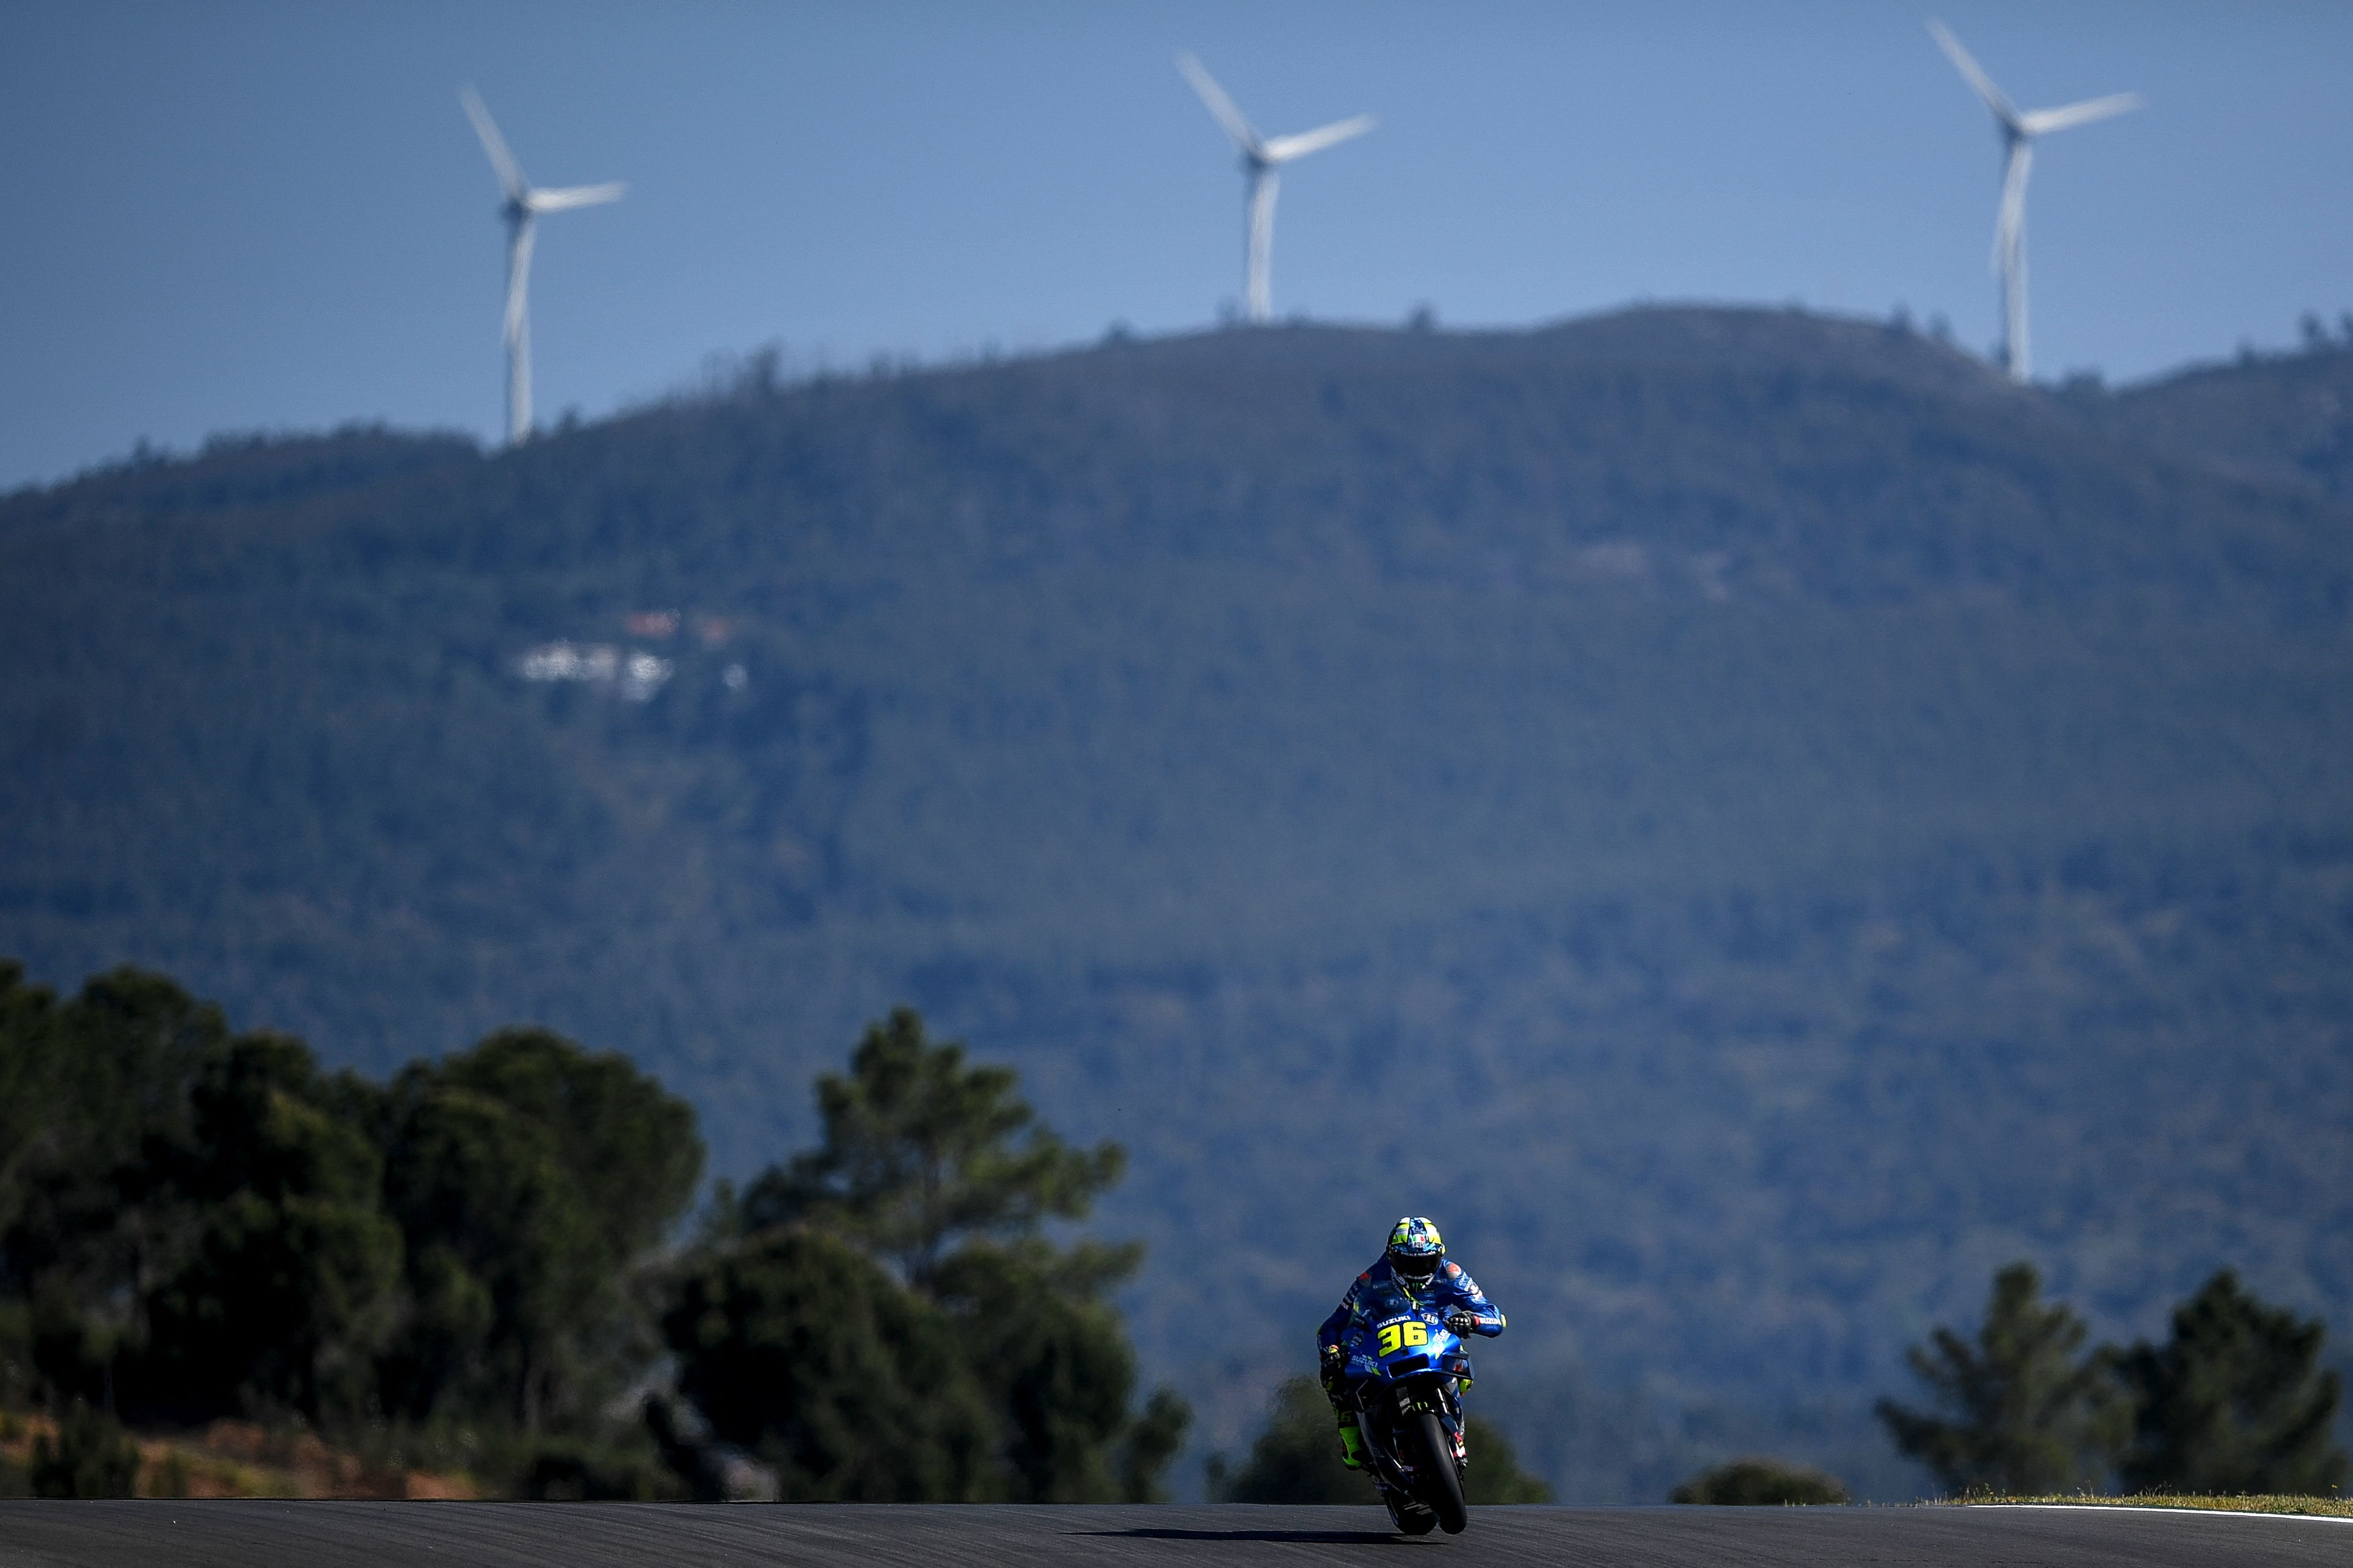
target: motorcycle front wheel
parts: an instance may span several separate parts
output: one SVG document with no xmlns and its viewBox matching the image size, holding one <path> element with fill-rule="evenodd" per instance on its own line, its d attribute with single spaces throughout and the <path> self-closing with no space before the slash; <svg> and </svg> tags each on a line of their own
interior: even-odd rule
<svg viewBox="0 0 2353 1568">
<path fill-rule="evenodd" d="M 1414 1418 L 1413 1428 L 1418 1434 L 1420 1452 L 1417 1457 L 1416 1469 L 1423 1501 L 1430 1507 L 1440 1528 L 1448 1534 L 1461 1533 L 1467 1525 L 1467 1509 L 1462 1492 L 1461 1476 L 1454 1463 L 1453 1447 L 1437 1414 L 1423 1412 Z"/>
</svg>

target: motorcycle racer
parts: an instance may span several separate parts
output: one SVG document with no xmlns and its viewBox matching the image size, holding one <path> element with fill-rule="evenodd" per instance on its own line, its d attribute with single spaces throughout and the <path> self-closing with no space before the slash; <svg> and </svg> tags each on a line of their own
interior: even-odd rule
<svg viewBox="0 0 2353 1568">
<path fill-rule="evenodd" d="M 1342 1400 L 1345 1342 L 1354 1326 L 1364 1321 L 1364 1302 L 1386 1285 L 1405 1290 L 1418 1304 L 1439 1314 L 1456 1335 L 1496 1336 L 1507 1326 L 1504 1314 L 1489 1301 L 1471 1276 L 1457 1263 L 1447 1259 L 1440 1231 L 1429 1218 L 1409 1215 L 1397 1220 L 1383 1257 L 1357 1278 L 1317 1332 L 1320 1380 L 1335 1409 L 1346 1467 L 1363 1468 L 1364 1444 L 1356 1412 Z"/>
</svg>

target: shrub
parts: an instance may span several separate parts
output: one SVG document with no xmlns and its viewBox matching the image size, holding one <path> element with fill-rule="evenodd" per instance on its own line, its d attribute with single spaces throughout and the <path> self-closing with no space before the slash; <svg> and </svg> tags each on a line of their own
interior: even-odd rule
<svg viewBox="0 0 2353 1568">
<path fill-rule="evenodd" d="M 1768 1458 L 1739 1458 L 1704 1470 L 1673 1489 L 1668 1500 L 1676 1504 L 1726 1506 L 1835 1505 L 1851 1502 L 1851 1496 L 1842 1483 L 1824 1472 Z"/>
</svg>

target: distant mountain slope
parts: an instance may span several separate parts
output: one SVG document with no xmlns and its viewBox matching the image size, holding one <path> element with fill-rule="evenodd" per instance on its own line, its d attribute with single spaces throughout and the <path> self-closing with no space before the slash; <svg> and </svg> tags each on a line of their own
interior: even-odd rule
<svg viewBox="0 0 2353 1568">
<path fill-rule="evenodd" d="M 2323 343 L 2298 354 L 2244 358 L 2238 363 L 2200 368 L 2094 401 L 2094 416 L 2105 426 L 2158 449 L 2197 458 L 2225 472 L 2311 484 L 2341 501 L 2353 494 L 2353 344 Z"/>
<path fill-rule="evenodd" d="M 1398 1211 L 1433 1212 L 1514 1319 L 1481 1380 L 1576 1497 L 1642 1496 L 1802 1406 L 1781 1447 L 1885 1489 L 1909 1484 L 1858 1415 L 1926 1322 L 1973 1311 L 1992 1267 L 2030 1253 L 2114 1327 L 2141 1329 L 2219 1262 L 2309 1310 L 2352 1300 L 2353 826 L 2348 511 L 2266 440 L 2186 439 L 2165 386 L 2090 402 L 2021 389 L 1909 332 L 1788 312 L 1644 310 L 1530 333 L 1243 331 L 896 377 L 744 385 L 495 455 L 368 432 L 234 450 L 0 501 L 0 605 L 16 678 L 0 686 L 0 945 L 55 981 L 130 956 L 371 1066 L 528 1016 L 638 1055 L 703 1108 L 721 1167 L 742 1173 L 806 1131 L 807 1078 L 897 999 L 1018 1064 L 1058 1123 L 1134 1145 L 1136 1173 L 1103 1222 L 1154 1242 L 1138 1311 L 1147 1347 L 1229 1439 Z M 2263 430 L 2286 393 L 2255 368 L 2197 393 Z M 1623 1428 L 1665 1408 L 1690 1414 L 1647 1447 Z"/>
<path fill-rule="evenodd" d="M 29 531 L 50 522 L 86 530 L 100 520 L 124 522 L 164 518 L 217 520 L 226 514 L 296 507 L 436 468 L 476 462 L 479 455 L 471 441 L 458 437 L 410 435 L 355 425 L 324 437 L 217 437 L 193 458 L 176 458 L 146 451 L 70 483 L 0 498 L 9 526 Z"/>
</svg>

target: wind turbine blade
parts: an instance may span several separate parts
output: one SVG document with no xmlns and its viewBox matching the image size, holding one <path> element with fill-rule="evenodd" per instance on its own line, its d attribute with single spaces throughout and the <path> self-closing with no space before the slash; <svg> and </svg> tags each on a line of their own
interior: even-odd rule
<svg viewBox="0 0 2353 1568">
<path fill-rule="evenodd" d="M 1263 139 L 1230 99 L 1190 52 L 1178 54 L 1175 62 L 1212 115 L 1244 153 L 1254 156 L 1262 154 Z"/>
<path fill-rule="evenodd" d="M 522 201 L 530 194 L 527 182 L 475 88 L 470 83 L 460 92 L 461 103 L 472 123 L 506 195 L 512 199 Z"/>
<path fill-rule="evenodd" d="M 1926 26 L 1953 65 L 2005 127 L 2013 131 L 2023 130 L 2019 112 L 1953 34 L 1939 21 L 1932 19 Z"/>
<path fill-rule="evenodd" d="M 628 187 L 622 183 L 609 183 L 592 186 L 534 190 L 529 192 L 525 199 L 526 205 L 534 213 L 548 213 L 613 202 L 621 198 Z"/>
<path fill-rule="evenodd" d="M 1285 163 L 1365 133 L 1374 128 L 1376 121 L 1372 115 L 1363 115 L 1312 131 L 1270 140 L 1263 146 L 1262 156 L 1271 163 Z"/>
<path fill-rule="evenodd" d="M 2143 106 L 2144 101 L 2138 93 L 2126 92 L 2054 109 L 2029 111 L 2021 117 L 2021 128 L 2030 135 L 2041 135 L 2134 110 Z"/>
</svg>

